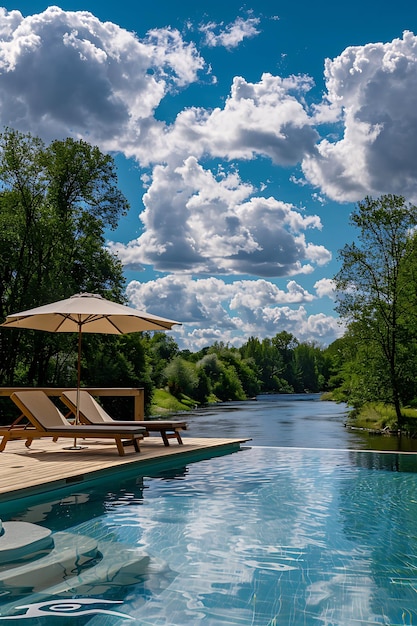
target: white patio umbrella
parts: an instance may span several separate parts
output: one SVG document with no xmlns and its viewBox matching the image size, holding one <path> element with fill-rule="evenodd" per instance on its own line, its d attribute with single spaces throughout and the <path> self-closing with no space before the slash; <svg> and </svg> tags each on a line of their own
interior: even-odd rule
<svg viewBox="0 0 417 626">
<path fill-rule="evenodd" d="M 181 323 L 176 321 L 157 316 L 108 300 L 97 294 L 85 293 L 78 293 L 66 299 L 25 311 L 9 315 L 0 326 L 10 328 L 20 328 L 41 330 L 51 332 L 78 332 L 77 396 L 77 406 L 76 423 L 80 417 L 78 412 L 81 370 L 81 346 L 83 333 L 123 334 L 133 332 L 171 329 L 173 325 Z"/>
</svg>

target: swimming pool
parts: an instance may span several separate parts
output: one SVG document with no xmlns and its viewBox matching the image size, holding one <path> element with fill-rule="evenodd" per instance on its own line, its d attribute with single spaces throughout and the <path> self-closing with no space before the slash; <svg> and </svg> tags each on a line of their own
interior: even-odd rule
<svg viewBox="0 0 417 626">
<path fill-rule="evenodd" d="M 84 596 L 75 592 L 65 608 L 49 611 L 46 601 L 57 608 L 57 598 L 43 598 L 45 605 L 31 623 L 106 626 L 126 624 L 183 626 L 187 625 L 296 626 L 379 624 L 416 624 L 417 618 L 417 460 L 414 456 L 358 451 L 255 447 L 143 477 L 131 475 L 89 488 L 76 488 L 72 494 L 50 494 L 48 498 L 3 510 L 1 517 L 40 524 L 49 528 L 138 547 L 150 558 L 143 575 L 132 584 L 122 584 L 94 593 L 94 600 L 106 599 L 118 604 L 99 605 L 88 612 L 77 607 L 77 599 Z M 18 616 L 8 623 L 23 623 Z"/>
</svg>

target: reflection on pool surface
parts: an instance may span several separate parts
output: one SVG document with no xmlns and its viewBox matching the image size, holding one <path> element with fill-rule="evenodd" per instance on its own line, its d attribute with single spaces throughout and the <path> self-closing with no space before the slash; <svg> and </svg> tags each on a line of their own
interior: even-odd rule
<svg viewBox="0 0 417 626">
<path fill-rule="evenodd" d="M 332 625 L 345 626 L 363 624 L 415 624 L 417 620 L 417 461 L 414 456 L 357 451 L 256 447 L 233 454 L 206 460 L 150 477 L 118 479 L 93 490 L 83 489 L 76 493 L 27 503 L 26 508 L 1 511 L 4 520 L 18 520 L 44 525 L 55 531 L 64 531 L 141 548 L 150 557 L 148 574 L 133 584 L 116 585 L 94 595 L 97 601 L 104 599 L 121 602 L 107 605 L 115 612 L 65 617 L 65 624 L 99 626 L 122 624 L 183 626 L 188 625 Z M 36 624 L 64 623 L 62 617 L 49 616 L 36 619 Z M 58 598 L 44 596 L 54 604 Z"/>
</svg>

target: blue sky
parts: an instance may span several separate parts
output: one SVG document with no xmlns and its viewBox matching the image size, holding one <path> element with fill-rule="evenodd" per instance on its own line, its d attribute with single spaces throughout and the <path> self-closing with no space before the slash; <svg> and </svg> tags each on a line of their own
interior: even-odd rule
<svg viewBox="0 0 417 626">
<path fill-rule="evenodd" d="M 0 2 L 0 123 L 40 136 L 46 141 L 70 136 L 84 139 L 115 155 L 120 185 L 132 208 L 115 231 L 107 231 L 108 247 L 123 260 L 130 305 L 183 322 L 171 332 L 180 346 L 194 351 L 218 341 L 240 346 L 249 336 L 270 337 L 285 329 L 301 340 L 327 345 L 343 333 L 334 309 L 332 278 L 338 268 L 337 251 L 357 235 L 349 225 L 349 215 L 356 203 L 367 195 L 400 194 L 417 203 L 417 8 L 407 0 L 385 4 L 355 0 L 347 5 L 325 2 L 283 3 L 261 0 L 251 4 L 236 2 L 153 2 L 88 0 L 50 5 L 41 1 Z"/>
</svg>

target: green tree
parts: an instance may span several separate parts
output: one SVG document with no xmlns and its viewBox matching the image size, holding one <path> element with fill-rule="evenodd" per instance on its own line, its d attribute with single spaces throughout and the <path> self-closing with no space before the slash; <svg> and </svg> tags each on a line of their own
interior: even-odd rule
<svg viewBox="0 0 417 626">
<path fill-rule="evenodd" d="M 96 292 L 115 301 L 123 301 L 124 280 L 121 263 L 105 247 L 104 232 L 106 228 L 115 226 L 128 207 L 127 201 L 117 187 L 117 178 L 113 159 L 85 142 L 72 140 L 56 141 L 47 146 L 38 138 L 7 129 L 0 136 L 0 316 L 2 320 L 9 314 L 61 299 L 81 291 Z M 70 384 L 71 370 L 67 355 L 76 348 L 76 337 L 29 331 L 8 331 L 0 334 L 0 384 L 22 383 L 39 385 L 52 384 Z"/>
<path fill-rule="evenodd" d="M 243 375 L 243 379 L 247 381 L 246 377 L 249 373 L 245 366 L 242 365 L 239 351 L 230 348 L 222 343 L 215 343 L 197 364 L 198 368 L 204 371 L 210 382 L 210 387 L 216 397 L 223 401 L 232 400 L 243 400 L 247 397 L 240 377 L 239 372 Z"/>
<path fill-rule="evenodd" d="M 199 380 L 196 365 L 178 356 L 176 356 L 166 367 L 164 373 L 170 393 L 176 397 L 180 398 L 182 394 L 191 397 L 192 397 L 198 385 Z"/>
<path fill-rule="evenodd" d="M 295 350 L 299 344 L 298 340 L 290 333 L 286 331 L 280 331 L 272 340 L 273 345 L 279 353 L 282 364 L 281 376 L 287 383 L 292 390 L 299 391 L 303 391 L 305 388 L 302 381 L 302 374 L 295 360 Z"/>
<path fill-rule="evenodd" d="M 201 360 L 197 362 L 197 366 L 205 371 L 206 374 L 210 380 L 215 381 L 219 378 L 221 371 L 221 364 L 220 360 L 218 356 L 215 352 L 211 352 L 203 356 Z"/>
<path fill-rule="evenodd" d="M 314 343 L 300 343 L 294 347 L 293 357 L 295 366 L 301 385 L 300 391 L 318 392 L 323 391 L 326 387 L 330 374 L 331 360 L 320 347 Z"/>
<path fill-rule="evenodd" d="M 152 334 L 146 333 L 145 338 L 151 366 L 151 376 L 155 387 L 160 388 L 164 387 L 166 383 L 165 370 L 167 366 L 179 353 L 178 345 L 172 337 L 164 332 L 156 332 Z"/>
<path fill-rule="evenodd" d="M 283 387 L 282 374 L 284 370 L 284 365 L 280 354 L 273 342 L 270 338 L 263 339 L 262 342 L 255 338 L 251 337 L 248 341 L 240 350 L 246 361 L 255 363 L 257 375 L 260 387 L 263 392 L 280 392 Z"/>
<path fill-rule="evenodd" d="M 213 385 L 213 392 L 221 401 L 240 400 L 245 400 L 246 396 L 240 380 L 235 368 L 231 365 L 227 365 L 222 363 L 219 378 Z"/>
<path fill-rule="evenodd" d="M 240 352 L 245 359 L 252 359 L 259 364 L 261 360 L 262 348 L 261 341 L 256 337 L 252 336 L 240 347 Z"/>
<path fill-rule="evenodd" d="M 246 397 L 251 397 L 257 395 L 260 389 L 260 383 L 258 377 L 258 371 L 255 362 L 252 358 L 247 359 L 243 358 L 242 353 L 239 349 L 222 344 L 216 343 L 210 349 L 209 354 L 215 353 L 220 361 L 225 366 L 229 366 L 233 367 L 240 381 L 240 383 Z"/>
<path fill-rule="evenodd" d="M 410 339 L 410 321 L 416 301 L 411 291 L 410 274 L 416 266 L 416 239 L 411 235 L 417 224 L 417 207 L 406 203 L 402 196 L 386 195 L 376 199 L 369 197 L 359 203 L 351 218 L 351 223 L 359 229 L 358 244 L 347 244 L 340 252 L 341 268 L 335 277 L 339 314 L 350 324 L 358 345 L 358 365 L 356 371 L 360 378 L 359 387 L 367 391 L 372 380 L 372 390 L 389 399 L 394 404 L 399 428 L 402 424 L 401 408 L 404 398 L 403 375 L 409 365 L 407 343 Z M 362 401 L 366 401 L 366 392 Z"/>
<path fill-rule="evenodd" d="M 304 343 L 300 343 L 294 350 L 294 358 L 296 365 L 296 369 L 299 373 L 301 387 L 299 391 L 317 392 L 320 390 L 319 375 L 316 357 L 316 350 L 314 346 Z"/>
<path fill-rule="evenodd" d="M 198 382 L 196 388 L 194 392 L 194 397 L 199 404 L 205 404 L 208 402 L 212 389 L 210 380 L 203 368 L 197 368 Z"/>
</svg>

